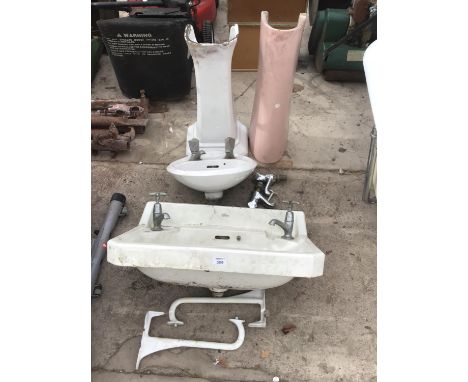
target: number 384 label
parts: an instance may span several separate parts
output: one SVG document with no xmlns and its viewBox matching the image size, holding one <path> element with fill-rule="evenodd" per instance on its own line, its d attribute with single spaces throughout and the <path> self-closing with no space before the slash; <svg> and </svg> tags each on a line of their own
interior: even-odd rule
<svg viewBox="0 0 468 382">
<path fill-rule="evenodd" d="M 223 266 L 227 264 L 227 260 L 223 257 L 214 257 L 213 260 L 213 265 Z"/>
</svg>

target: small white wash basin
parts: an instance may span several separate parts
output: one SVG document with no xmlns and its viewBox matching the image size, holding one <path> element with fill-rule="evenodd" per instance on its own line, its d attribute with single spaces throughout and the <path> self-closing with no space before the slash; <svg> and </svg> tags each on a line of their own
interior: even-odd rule
<svg viewBox="0 0 468 382">
<path fill-rule="evenodd" d="M 110 240 L 107 245 L 107 260 L 114 265 L 135 267 L 148 276 L 159 281 L 184 285 L 206 287 L 213 291 L 264 289 L 280 286 L 295 277 L 317 277 L 323 274 L 325 254 L 314 245 L 307 235 L 304 213 L 300 211 L 294 211 L 293 241 L 282 239 L 283 232 L 281 228 L 267 224 L 273 219 L 283 220 L 287 211 L 175 203 L 161 203 L 163 211 L 169 213 L 171 220 L 164 220 L 163 231 L 152 231 L 152 213 L 154 202 L 148 202 L 137 227 Z"/>
<path fill-rule="evenodd" d="M 190 161 L 188 156 L 170 163 L 166 170 L 174 176 L 177 181 L 193 189 L 204 192 L 207 199 L 215 200 L 220 199 L 223 195 L 223 191 L 235 186 L 244 180 L 253 172 L 257 165 L 256 161 L 246 156 L 236 156 L 235 159 L 227 159 L 212 157 L 203 154 L 201 160 Z"/>
</svg>

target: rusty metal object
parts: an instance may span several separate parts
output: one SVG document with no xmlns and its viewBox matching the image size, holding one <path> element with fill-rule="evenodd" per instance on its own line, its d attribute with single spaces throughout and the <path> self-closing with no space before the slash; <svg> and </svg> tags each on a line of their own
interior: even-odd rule
<svg viewBox="0 0 468 382">
<path fill-rule="evenodd" d="M 135 130 L 130 126 L 125 133 L 121 134 L 115 125 L 111 123 L 111 125 L 107 130 L 97 129 L 91 129 L 91 149 L 94 151 L 111 151 L 115 152 L 120 151 L 127 151 L 130 147 L 130 143 L 135 137 Z"/>
<path fill-rule="evenodd" d="M 163 113 L 168 111 L 168 107 L 167 104 L 160 102 L 150 102 L 146 96 L 143 88 L 140 92 L 140 99 L 123 99 L 105 100 L 97 99 L 91 101 L 91 110 L 96 112 L 107 109 L 113 105 L 120 104 L 125 105 L 130 107 L 134 107 L 134 106 L 143 108 L 144 110 L 137 114 L 136 118 L 148 118 L 148 113 Z M 101 111 L 100 114 L 104 114 Z"/>
<path fill-rule="evenodd" d="M 146 127 L 148 123 L 148 116 L 150 105 L 144 90 L 139 91 L 141 95 L 140 99 L 97 100 L 91 100 L 91 125 L 92 129 L 108 129 L 113 124 L 118 130 L 120 134 L 126 133 L 131 126 L 137 134 L 141 134 L 145 132 Z"/>
<path fill-rule="evenodd" d="M 108 129 L 113 123 L 120 133 L 125 133 L 128 128 L 133 128 L 136 134 L 144 134 L 145 130 L 148 123 L 148 119 L 132 119 L 123 117 L 107 116 L 103 116 L 93 113 L 91 117 L 91 125 L 92 129 Z"/>
<path fill-rule="evenodd" d="M 359 24 L 363 22 L 368 19 L 369 15 L 369 6 L 371 5 L 371 1 L 369 0 L 354 0 L 351 7 L 348 8 L 348 12 L 352 18 L 355 24 Z"/>
<path fill-rule="evenodd" d="M 99 99 L 91 101 L 91 111 L 98 111 L 108 109 L 114 107 L 116 105 L 124 105 L 127 107 L 137 107 L 142 108 L 138 110 L 136 118 L 145 118 L 148 116 L 149 108 L 149 101 L 145 94 L 145 90 L 143 88 L 140 92 L 140 99 L 125 99 L 103 100 L 99 100 Z M 123 109 L 123 106 L 119 107 Z"/>
<path fill-rule="evenodd" d="M 94 100 L 91 100 L 91 110 L 94 111 L 106 108 L 112 105 L 113 104 L 123 104 L 131 106 L 141 106 L 141 102 L 140 99 L 119 99 L 107 100 L 98 99 Z"/>
<path fill-rule="evenodd" d="M 103 109 L 97 110 L 97 114 L 101 115 L 112 116 L 124 116 L 130 118 L 136 118 L 145 111 L 143 107 L 137 106 L 133 106 L 120 103 L 116 103 L 118 104 L 113 104 Z"/>
</svg>

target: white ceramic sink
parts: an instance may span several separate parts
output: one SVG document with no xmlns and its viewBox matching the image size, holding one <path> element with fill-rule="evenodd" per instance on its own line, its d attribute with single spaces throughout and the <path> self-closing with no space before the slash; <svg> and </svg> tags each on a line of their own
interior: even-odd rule
<svg viewBox="0 0 468 382">
<path fill-rule="evenodd" d="M 272 218 L 283 220 L 287 211 L 175 203 L 161 203 L 163 211 L 169 213 L 171 219 L 163 221 L 163 231 L 151 231 L 153 202 L 148 202 L 143 213 L 138 226 L 127 232 L 110 240 L 107 244 L 107 257 L 109 262 L 116 265 L 136 267 L 149 277 L 160 281 L 184 285 L 207 287 L 214 291 L 223 291 L 229 289 L 247 290 L 272 288 L 283 284 L 295 277 L 317 277 L 323 274 L 325 254 L 313 244 L 307 236 L 304 212 L 294 211 L 295 221 L 293 231 L 293 240 L 282 239 L 283 232 L 281 228 L 267 224 Z"/>
<path fill-rule="evenodd" d="M 234 159 L 225 159 L 214 156 L 202 155 L 202 160 L 190 161 L 188 156 L 170 163 L 167 169 L 179 182 L 193 189 L 204 192 L 207 199 L 219 199 L 223 196 L 223 191 L 232 187 L 243 181 L 253 172 L 257 165 L 256 161 L 246 156 L 238 156 Z"/>
</svg>

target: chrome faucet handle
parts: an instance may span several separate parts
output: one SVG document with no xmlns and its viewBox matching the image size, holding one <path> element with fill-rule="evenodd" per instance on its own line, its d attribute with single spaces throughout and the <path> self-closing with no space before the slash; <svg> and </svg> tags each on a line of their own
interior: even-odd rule
<svg viewBox="0 0 468 382">
<path fill-rule="evenodd" d="M 259 181 L 264 183 L 264 189 L 263 187 L 264 194 L 268 196 L 273 192 L 270 187 L 276 183 L 287 179 L 287 176 L 283 174 L 275 174 L 271 173 L 267 174 L 264 175 L 258 172 L 256 172 L 255 179 L 257 182 Z"/>
<path fill-rule="evenodd" d="M 188 142 L 191 153 L 198 153 L 200 151 L 199 148 L 199 140 L 196 138 L 192 138 L 194 139 L 189 140 L 189 142 Z"/>
<path fill-rule="evenodd" d="M 264 194 L 268 197 L 270 198 L 274 192 L 269 188 L 272 183 L 274 178 L 274 174 L 268 174 L 264 175 L 258 172 L 256 172 L 255 177 L 256 178 L 254 178 L 258 186 L 259 184 L 262 186 L 261 189 Z"/>
<path fill-rule="evenodd" d="M 287 180 L 287 175 L 283 174 L 272 174 L 274 173 L 265 174 L 265 175 L 258 172 L 256 172 L 255 176 L 255 180 L 260 181 L 266 181 L 271 178 L 273 178 L 275 183 L 279 181 L 282 181 Z"/>
<path fill-rule="evenodd" d="M 162 196 L 167 196 L 167 193 L 163 192 L 153 192 L 149 193 L 150 196 L 154 196 L 155 198 L 155 202 L 158 203 L 159 203 L 161 195 Z"/>
<path fill-rule="evenodd" d="M 293 204 L 300 205 L 301 203 L 299 202 L 290 200 L 286 201 L 283 200 L 282 202 L 288 204 L 288 210 L 292 212 Z"/>
<path fill-rule="evenodd" d="M 196 138 L 192 138 L 192 139 L 188 141 L 189 147 L 191 154 L 188 161 L 192 161 L 201 160 L 201 155 L 207 153 L 203 150 L 200 150 L 200 143 L 198 139 Z"/>
<path fill-rule="evenodd" d="M 255 181 L 262 181 L 262 182 L 267 180 L 267 175 L 264 175 L 258 172 L 256 172 L 255 175 Z"/>
<path fill-rule="evenodd" d="M 225 140 L 225 159 L 235 159 L 233 152 L 234 152 L 235 143 L 235 139 L 232 137 L 227 137 Z"/>
</svg>

